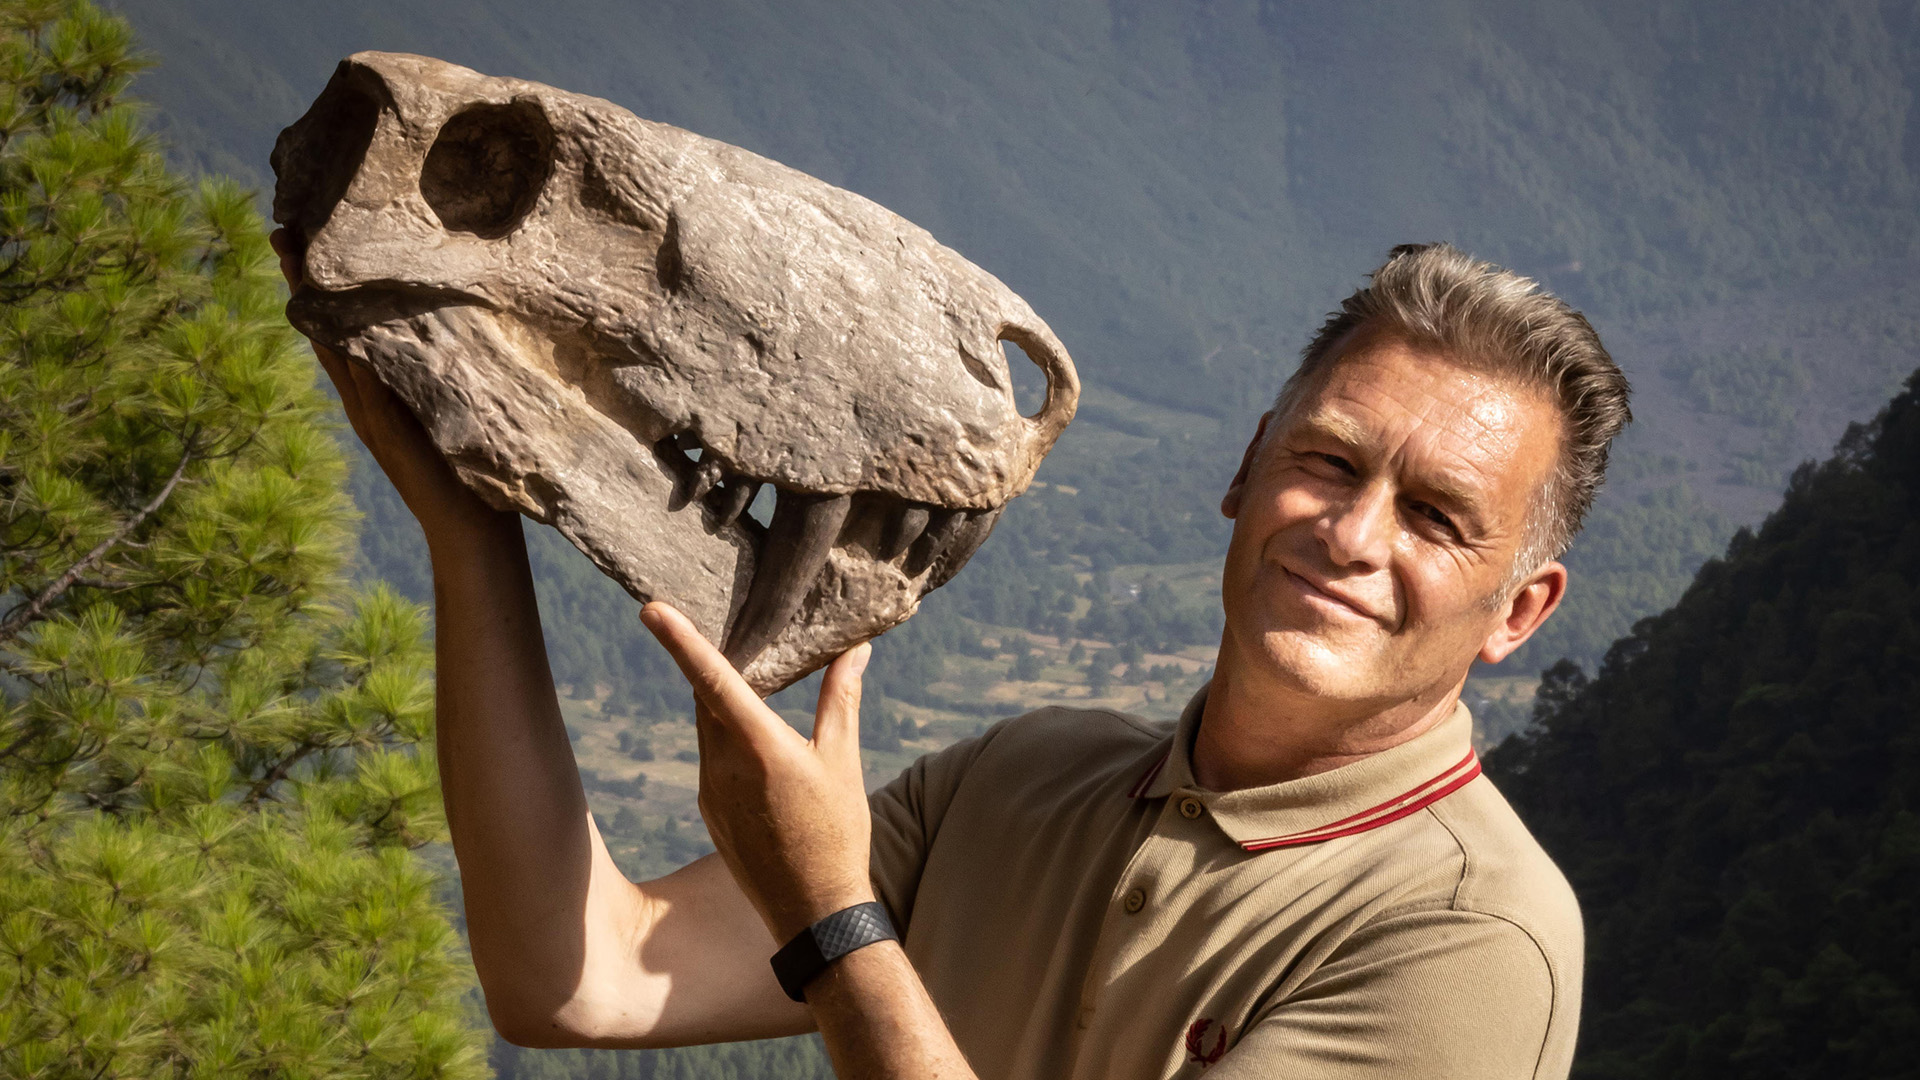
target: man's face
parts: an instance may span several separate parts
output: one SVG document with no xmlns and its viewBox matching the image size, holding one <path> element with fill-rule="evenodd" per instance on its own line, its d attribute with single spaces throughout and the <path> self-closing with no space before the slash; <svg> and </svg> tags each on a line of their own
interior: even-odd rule
<svg viewBox="0 0 1920 1080">
<path fill-rule="evenodd" d="M 1416 350 L 1390 338 L 1359 338 L 1344 354 L 1286 417 L 1270 417 L 1224 501 L 1222 510 L 1236 521 L 1223 576 L 1227 642 L 1237 661 L 1301 694 L 1375 709 L 1433 696 L 1456 685 L 1476 655 L 1496 661 L 1524 641 L 1554 607 L 1564 586 L 1564 571 L 1555 563 L 1532 576 L 1517 596 L 1491 604 L 1523 542 L 1530 504 L 1555 467 L 1562 427 L 1555 406 L 1537 390 L 1455 365 L 1439 354 Z"/>
</svg>

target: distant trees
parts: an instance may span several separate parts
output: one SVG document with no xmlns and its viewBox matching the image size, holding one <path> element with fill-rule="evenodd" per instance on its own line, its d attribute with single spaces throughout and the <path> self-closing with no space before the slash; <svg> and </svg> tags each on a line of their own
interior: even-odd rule
<svg viewBox="0 0 1920 1080">
<path fill-rule="evenodd" d="M 140 64 L 125 24 L 80 2 L 0 0 L 0 629 L 0 1073 L 9 1076 L 479 1076 L 485 1071 L 454 930 L 413 850 L 444 835 L 431 756 L 431 689 L 420 612 L 383 589 L 351 595 L 341 574 L 353 514 L 311 366 L 279 313 L 283 292 L 249 194 L 216 182 L 191 192 L 170 175 L 122 95 Z"/>
<path fill-rule="evenodd" d="M 1830 461 L 1797 470 L 1781 506 L 1756 533 L 1743 530 L 1669 611 L 1642 621 L 1613 647 L 1591 681 L 1570 663 L 1552 668 L 1540 688 L 1533 730 L 1488 754 L 1487 768 L 1567 874 L 1580 896 L 1588 926 L 1587 998 L 1575 1075 L 1592 1078 L 1911 1076 L 1920 1057 L 1920 645 L 1920 373 L 1873 424 L 1852 429 Z"/>
</svg>

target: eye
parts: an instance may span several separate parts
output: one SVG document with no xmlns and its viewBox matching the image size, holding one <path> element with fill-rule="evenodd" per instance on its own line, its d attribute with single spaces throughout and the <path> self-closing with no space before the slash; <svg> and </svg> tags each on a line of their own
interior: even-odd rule
<svg viewBox="0 0 1920 1080">
<path fill-rule="evenodd" d="M 1348 476 L 1356 475 L 1357 471 L 1351 462 L 1338 455 L 1324 452 L 1310 451 L 1303 456 L 1327 465 Z"/>
<path fill-rule="evenodd" d="M 1417 502 L 1412 505 L 1412 509 L 1418 516 L 1444 531 L 1457 540 L 1462 534 L 1450 517 L 1438 508 L 1424 502 Z"/>
</svg>

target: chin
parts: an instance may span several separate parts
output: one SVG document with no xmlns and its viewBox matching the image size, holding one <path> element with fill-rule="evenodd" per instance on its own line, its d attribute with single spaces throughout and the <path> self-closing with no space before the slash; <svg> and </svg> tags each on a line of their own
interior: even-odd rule
<svg viewBox="0 0 1920 1080">
<path fill-rule="evenodd" d="M 1267 678 L 1296 693 L 1328 700 L 1358 701 L 1378 699 L 1391 694 L 1391 689 L 1377 671 L 1378 664 L 1371 658 L 1357 655 L 1357 650 L 1338 648 L 1317 637 L 1289 629 L 1263 634 L 1256 656 Z"/>
</svg>

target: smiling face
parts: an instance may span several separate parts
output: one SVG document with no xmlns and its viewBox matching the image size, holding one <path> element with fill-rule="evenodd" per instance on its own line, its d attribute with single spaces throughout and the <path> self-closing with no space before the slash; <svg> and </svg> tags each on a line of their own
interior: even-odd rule
<svg viewBox="0 0 1920 1080">
<path fill-rule="evenodd" d="M 1564 569 L 1551 562 L 1493 605 L 1524 539 L 1531 504 L 1555 468 L 1561 425 L 1554 403 L 1535 389 L 1471 370 L 1391 339 L 1361 337 L 1286 416 L 1267 419 L 1222 507 L 1236 521 L 1222 580 L 1227 629 L 1221 660 L 1261 682 L 1368 713 L 1415 701 L 1432 703 L 1457 686 L 1475 656 L 1495 662 L 1520 645 L 1549 614 L 1564 588 Z"/>
</svg>

